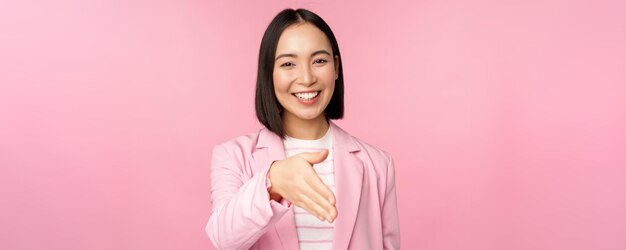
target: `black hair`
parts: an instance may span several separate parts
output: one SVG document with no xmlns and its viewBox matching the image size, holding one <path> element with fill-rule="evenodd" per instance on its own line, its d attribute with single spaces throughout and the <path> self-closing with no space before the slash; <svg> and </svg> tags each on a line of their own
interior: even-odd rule
<svg viewBox="0 0 626 250">
<path fill-rule="evenodd" d="M 325 21 L 316 14 L 308 10 L 299 8 L 301 9 L 285 9 L 276 15 L 267 28 L 263 36 L 259 51 L 258 66 L 255 101 L 256 114 L 259 121 L 268 129 L 283 138 L 285 135 L 281 114 L 283 108 L 277 99 L 274 90 L 273 74 L 275 59 L 275 55 L 279 39 L 283 31 L 290 25 L 303 22 L 312 24 L 322 31 L 327 37 L 330 42 L 332 49 L 333 59 L 337 58 L 339 63 L 338 72 L 338 77 L 335 81 L 335 88 L 330 101 L 324 112 L 326 119 L 339 119 L 343 118 L 344 108 L 344 83 L 342 69 L 341 57 L 337 41 L 331 29 Z"/>
</svg>

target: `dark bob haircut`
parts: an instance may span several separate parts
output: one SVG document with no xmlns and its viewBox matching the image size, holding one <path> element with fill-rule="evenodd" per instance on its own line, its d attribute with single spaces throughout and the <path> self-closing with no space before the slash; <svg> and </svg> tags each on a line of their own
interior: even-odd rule
<svg viewBox="0 0 626 250">
<path fill-rule="evenodd" d="M 342 69 L 341 57 L 337 41 L 331 29 L 323 19 L 316 14 L 305 9 L 286 9 L 278 13 L 271 22 L 264 33 L 260 47 L 258 63 L 258 69 L 256 85 L 255 105 L 257 118 L 268 129 L 283 138 L 285 135 L 281 113 L 283 109 L 276 97 L 274 90 L 274 85 L 273 74 L 275 59 L 275 55 L 279 39 L 282 33 L 288 26 L 298 23 L 308 23 L 312 24 L 322 31 L 327 37 L 332 47 L 333 59 L 337 56 L 339 65 L 338 70 L 338 77 L 335 81 L 335 89 L 330 101 L 324 112 L 326 119 L 339 119 L 343 118 L 344 108 L 344 83 Z"/>
</svg>

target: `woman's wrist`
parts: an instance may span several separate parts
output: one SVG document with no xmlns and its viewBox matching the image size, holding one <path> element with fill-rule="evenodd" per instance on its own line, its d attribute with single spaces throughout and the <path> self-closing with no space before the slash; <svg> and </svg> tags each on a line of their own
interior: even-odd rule
<svg viewBox="0 0 626 250">
<path fill-rule="evenodd" d="M 266 177 L 266 185 L 270 200 L 276 200 L 274 201 L 279 202 L 282 200 L 282 196 L 275 192 L 274 184 L 273 186 L 272 184 L 271 177 L 271 173 L 274 167 L 274 163 L 277 161 L 273 161 L 271 165 Z"/>
</svg>

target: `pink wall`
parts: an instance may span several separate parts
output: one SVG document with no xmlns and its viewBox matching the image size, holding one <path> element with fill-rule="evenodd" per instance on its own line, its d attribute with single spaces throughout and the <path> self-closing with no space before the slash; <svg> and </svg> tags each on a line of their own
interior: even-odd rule
<svg viewBox="0 0 626 250">
<path fill-rule="evenodd" d="M 203 229 L 209 214 L 209 166 L 211 150 L 216 143 L 260 128 L 253 113 L 253 94 L 258 48 L 263 31 L 273 15 L 285 7 L 306 7 L 318 13 L 333 27 L 342 49 L 346 83 L 347 115 L 338 123 L 353 134 L 392 153 L 396 162 L 403 249 L 626 249 L 626 18 L 624 1 L 432 1 L 365 3 L 358 1 L 277 1 L 273 3 L 231 1 L 61 1 L 8 1 L 0 10 L 0 249 L 212 249 Z"/>
</svg>

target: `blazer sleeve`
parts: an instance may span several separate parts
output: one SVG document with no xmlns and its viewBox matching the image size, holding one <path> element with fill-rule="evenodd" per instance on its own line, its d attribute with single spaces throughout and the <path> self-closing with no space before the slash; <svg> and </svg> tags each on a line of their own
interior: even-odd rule
<svg viewBox="0 0 626 250">
<path fill-rule="evenodd" d="M 241 162 L 222 145 L 217 145 L 213 150 L 213 154 L 211 162 L 211 196 L 212 208 L 208 223 L 205 229 L 207 234 L 214 245 L 219 249 L 248 249 L 273 225 L 288 211 L 291 205 L 284 200 L 280 203 L 270 200 L 268 190 L 268 172 L 271 164 L 248 180 L 244 180 L 243 167 Z"/>
<path fill-rule="evenodd" d="M 400 235 L 399 218 L 397 206 L 397 201 L 395 179 L 395 171 L 393 159 L 389 155 L 389 163 L 387 167 L 386 192 L 383 204 L 382 217 L 383 245 L 384 249 L 400 249 Z"/>
</svg>

